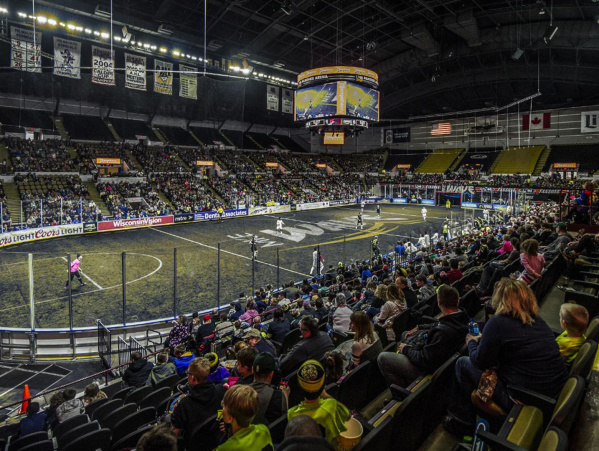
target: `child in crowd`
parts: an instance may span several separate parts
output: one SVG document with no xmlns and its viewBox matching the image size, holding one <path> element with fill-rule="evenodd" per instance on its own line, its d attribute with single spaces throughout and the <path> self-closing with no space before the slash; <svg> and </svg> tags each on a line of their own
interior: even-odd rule
<svg viewBox="0 0 599 451">
<path fill-rule="evenodd" d="M 572 364 L 576 357 L 579 349 L 586 340 L 584 333 L 587 327 L 589 319 L 589 315 L 587 309 L 579 304 L 569 303 L 563 303 L 560 309 L 560 323 L 564 331 L 556 340 L 559 346 L 561 356 L 562 356 L 567 364 Z"/>
<path fill-rule="evenodd" d="M 224 366 L 220 365 L 218 355 L 213 352 L 204 355 L 208 360 L 210 364 L 210 373 L 207 378 L 207 381 L 217 384 L 224 382 L 229 378 L 230 374 L 228 370 Z"/>
<path fill-rule="evenodd" d="M 227 391 L 224 397 L 222 414 L 224 422 L 231 426 L 232 436 L 224 443 L 217 448 L 217 451 L 251 450 L 262 451 L 272 451 L 274 448 L 268 427 L 262 424 L 251 425 L 251 424 L 259 409 L 259 400 L 257 392 L 251 387 L 247 385 L 235 385 Z"/>
</svg>

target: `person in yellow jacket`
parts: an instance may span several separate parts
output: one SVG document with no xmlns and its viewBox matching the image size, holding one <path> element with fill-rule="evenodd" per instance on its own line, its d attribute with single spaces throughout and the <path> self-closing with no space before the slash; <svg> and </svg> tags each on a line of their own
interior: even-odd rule
<svg viewBox="0 0 599 451">
<path fill-rule="evenodd" d="M 451 201 L 448 199 L 447 198 L 446 205 L 446 210 L 450 210 L 451 208 Z"/>
</svg>

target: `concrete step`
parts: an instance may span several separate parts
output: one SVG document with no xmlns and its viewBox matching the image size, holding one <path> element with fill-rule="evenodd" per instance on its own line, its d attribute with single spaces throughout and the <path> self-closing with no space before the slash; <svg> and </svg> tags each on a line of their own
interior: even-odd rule
<svg viewBox="0 0 599 451">
<path fill-rule="evenodd" d="M 88 182 L 83 182 L 89 191 L 90 199 L 94 201 L 100 212 L 105 216 L 111 214 L 107 206 L 102 199 L 98 190 L 94 182 L 90 181 L 86 181 Z"/>
<path fill-rule="evenodd" d="M 63 140 L 67 140 L 69 139 L 69 135 L 60 117 L 54 117 L 54 124 L 60 135 Z"/>
</svg>

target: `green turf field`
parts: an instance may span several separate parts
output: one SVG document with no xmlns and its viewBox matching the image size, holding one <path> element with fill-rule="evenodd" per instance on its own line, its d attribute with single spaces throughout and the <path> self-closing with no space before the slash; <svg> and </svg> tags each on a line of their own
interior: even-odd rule
<svg viewBox="0 0 599 451">
<path fill-rule="evenodd" d="M 364 230 L 355 230 L 358 205 L 344 207 L 288 213 L 280 215 L 285 223 L 283 235 L 276 232 L 276 215 L 230 219 L 222 222 L 206 222 L 109 232 L 45 240 L 0 249 L 0 325 L 7 327 L 28 327 L 30 322 L 28 269 L 28 253 L 33 253 L 35 319 L 37 328 L 68 327 L 68 296 L 64 287 L 67 276 L 67 252 L 73 259 L 78 252 L 84 255 L 81 267 L 86 285 L 81 288 L 77 279 L 73 279 L 73 301 L 74 323 L 75 327 L 94 326 L 99 318 L 105 324 L 121 323 L 123 319 L 122 252 L 126 251 L 126 319 L 127 323 L 172 316 L 174 305 L 174 249 L 177 248 L 177 312 L 186 313 L 217 306 L 217 245 L 221 244 L 220 266 L 221 270 L 220 303 L 227 303 L 241 292 L 250 294 L 252 286 L 252 265 L 249 241 L 254 234 L 258 236 L 259 252 L 255 268 L 254 286 L 259 287 L 270 283 L 296 281 L 306 276 L 311 269 L 313 247 L 319 245 L 327 267 L 340 261 L 370 258 L 370 240 L 378 234 L 382 252 L 390 252 L 398 239 L 415 238 L 424 230 L 439 231 L 446 211 L 440 208 L 428 207 L 428 221 L 423 223 L 419 206 L 382 205 L 382 218 L 377 218 L 374 205 L 367 205 L 364 214 Z M 277 253 L 280 267 L 277 272 Z M 463 213 L 454 209 L 454 215 Z"/>
</svg>

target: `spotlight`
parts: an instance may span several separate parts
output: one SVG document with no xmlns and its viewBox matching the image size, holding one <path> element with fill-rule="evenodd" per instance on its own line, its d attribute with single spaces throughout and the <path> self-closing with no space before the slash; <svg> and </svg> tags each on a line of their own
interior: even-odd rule
<svg viewBox="0 0 599 451">
<path fill-rule="evenodd" d="M 549 26 L 543 36 L 543 40 L 547 45 L 553 39 L 559 28 L 555 25 L 549 25 Z"/>
</svg>

